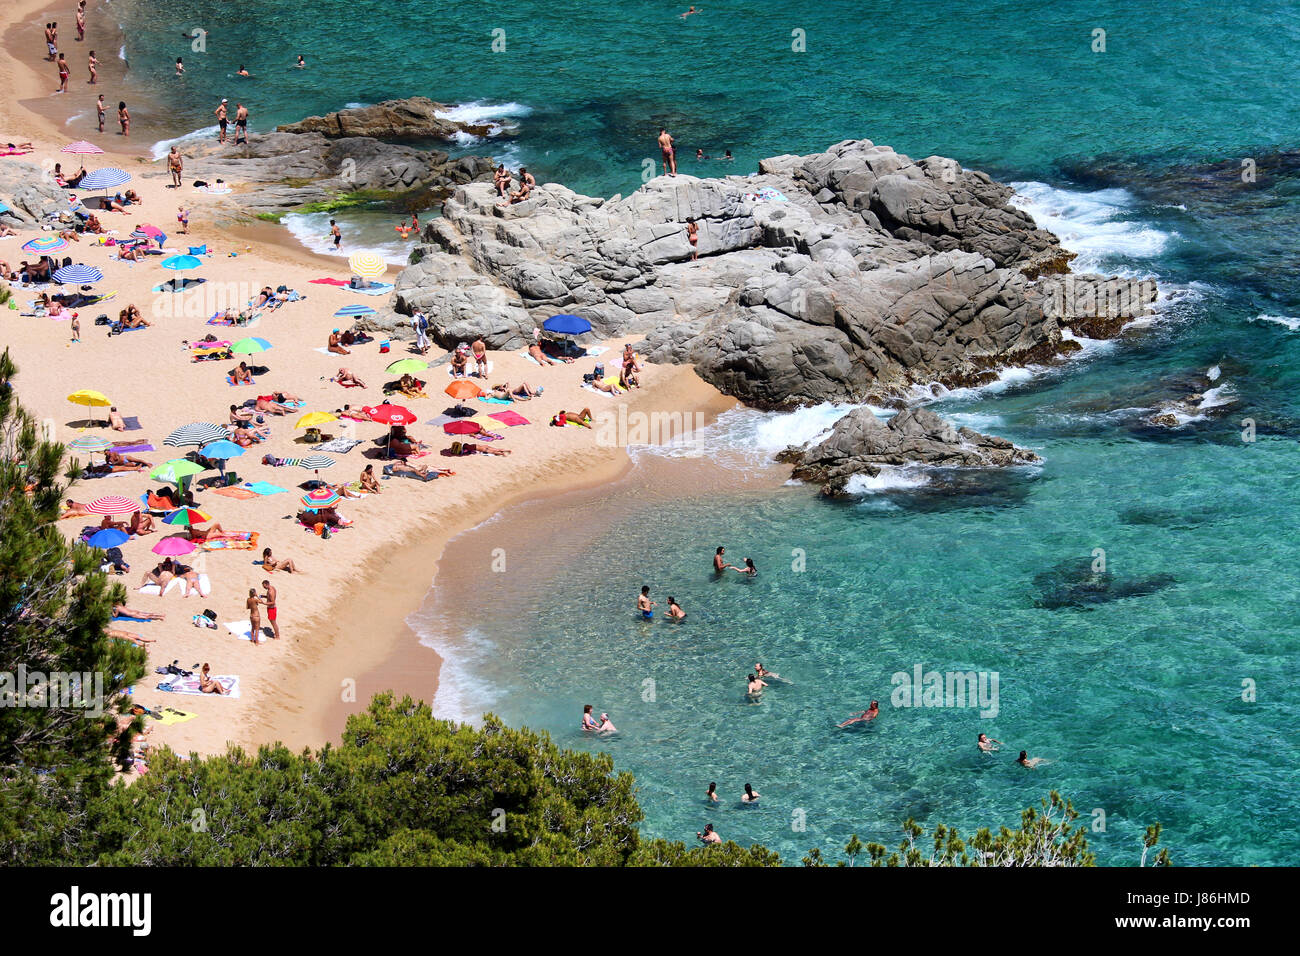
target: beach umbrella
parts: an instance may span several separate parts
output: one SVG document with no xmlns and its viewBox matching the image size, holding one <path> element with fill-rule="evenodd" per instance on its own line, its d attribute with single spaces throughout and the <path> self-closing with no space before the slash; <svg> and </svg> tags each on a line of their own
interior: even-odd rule
<svg viewBox="0 0 1300 956">
<path fill-rule="evenodd" d="M 427 363 L 413 358 L 404 358 L 390 364 L 385 371 L 391 374 L 410 374 L 422 371 L 426 371 L 428 367 Z"/>
<path fill-rule="evenodd" d="M 312 455 L 298 460 L 298 465 L 303 468 L 315 470 L 331 467 L 336 464 L 336 460 L 325 455 Z"/>
<path fill-rule="evenodd" d="M 181 556 L 190 554 L 196 550 L 196 544 L 185 537 L 173 535 L 161 538 L 151 549 L 157 555 L 171 557 Z"/>
<path fill-rule="evenodd" d="M 312 428 L 332 422 L 337 421 L 337 416 L 330 413 L 318 411 L 314 411 L 305 414 L 295 423 L 295 428 Z"/>
<path fill-rule="evenodd" d="M 174 459 L 155 467 L 149 474 L 152 479 L 168 483 L 176 483 L 178 490 L 181 490 L 184 479 L 199 473 L 204 470 L 201 466 L 187 459 Z"/>
<path fill-rule="evenodd" d="M 485 392 L 477 385 L 465 379 L 459 379 L 452 382 L 444 389 L 445 393 L 459 401 L 483 396 Z"/>
<path fill-rule="evenodd" d="M 158 238 L 165 241 L 166 236 L 161 229 L 150 224 L 143 224 L 138 227 L 138 231 L 152 238 Z M 188 256 L 185 258 L 196 258 L 198 257 Z"/>
<path fill-rule="evenodd" d="M 132 180 L 132 176 L 119 168 L 105 167 L 89 173 L 79 182 L 78 187 L 82 189 L 102 189 L 106 190 L 126 183 Z"/>
<path fill-rule="evenodd" d="M 223 438 L 201 447 L 200 453 L 203 457 L 213 460 L 225 461 L 231 458 L 239 457 L 244 454 L 244 448 L 235 443 Z"/>
<path fill-rule="evenodd" d="M 130 534 L 120 529 L 114 528 L 100 530 L 88 538 L 86 543 L 95 548 L 106 549 L 119 546 L 129 540 Z"/>
<path fill-rule="evenodd" d="M 91 419 L 90 408 L 95 407 L 110 407 L 113 403 L 99 391 L 88 390 L 80 390 L 69 395 L 66 399 L 72 403 L 87 406 L 87 418 Z"/>
<path fill-rule="evenodd" d="M 62 153 L 82 155 L 97 154 L 101 154 L 105 151 L 95 144 L 83 140 L 70 143 L 61 149 Z"/>
<path fill-rule="evenodd" d="M 445 433 L 453 435 L 458 434 L 464 435 L 477 433 L 480 429 L 480 423 L 475 421 L 462 419 L 455 421 L 444 423 L 443 428 Z"/>
<path fill-rule="evenodd" d="M 163 440 L 164 445 L 172 447 L 201 447 L 212 442 L 225 439 L 227 435 L 226 429 L 216 424 L 208 422 L 196 422 L 182 426 L 174 431 Z"/>
<path fill-rule="evenodd" d="M 397 424 L 408 424 L 413 423 L 417 420 L 417 416 L 405 407 L 385 403 L 378 406 L 362 408 L 373 421 L 391 426 Z"/>
<path fill-rule="evenodd" d="M 95 514 L 106 515 L 119 515 L 132 513 L 141 510 L 141 503 L 137 500 L 118 495 L 99 497 L 86 506 L 87 511 Z"/>
<path fill-rule="evenodd" d="M 51 234 L 46 236 L 41 236 L 31 240 L 21 246 L 21 250 L 36 254 L 43 254 L 60 251 L 68 248 L 69 242 L 60 236 Z"/>
<path fill-rule="evenodd" d="M 353 274 L 363 278 L 376 278 L 387 274 L 388 265 L 379 254 L 369 252 L 358 252 L 349 257 L 349 266 Z"/>
<path fill-rule="evenodd" d="M 345 306 L 334 313 L 334 317 L 339 318 L 357 317 L 366 316 L 377 314 L 375 309 L 363 304 L 354 304 Z"/>
<path fill-rule="evenodd" d="M 54 280 L 59 283 L 77 285 L 94 283 L 103 280 L 104 276 L 98 268 L 82 264 L 75 264 L 55 270 L 52 275 Z"/>
<path fill-rule="evenodd" d="M 164 523 L 174 525 L 191 526 L 212 520 L 211 516 L 201 511 L 191 508 L 180 508 L 171 512 L 163 519 Z"/>
<path fill-rule="evenodd" d="M 66 449 L 77 451 L 83 451 L 89 453 L 101 452 L 111 447 L 111 442 L 97 436 L 83 436 L 68 443 Z"/>
<path fill-rule="evenodd" d="M 231 346 L 230 351 L 237 354 L 253 354 L 267 351 L 273 347 L 269 341 L 259 337 L 247 337 L 236 342 Z"/>
<path fill-rule="evenodd" d="M 327 487 L 321 487 L 308 492 L 301 499 L 305 507 L 315 509 L 328 507 L 341 500 L 340 495 L 332 489 Z"/>
<path fill-rule="evenodd" d="M 557 314 L 544 321 L 543 328 L 553 333 L 568 335 L 577 335 L 592 331 L 592 327 L 589 321 L 579 316 L 570 314 Z"/>
<path fill-rule="evenodd" d="M 168 257 L 161 262 L 162 268 L 174 271 L 184 271 L 198 268 L 202 265 L 202 261 L 198 257 L 185 254 L 187 255 L 176 255 Z M 144 233 L 151 238 L 152 234 Z M 141 233 L 145 232 L 142 228 Z"/>
</svg>

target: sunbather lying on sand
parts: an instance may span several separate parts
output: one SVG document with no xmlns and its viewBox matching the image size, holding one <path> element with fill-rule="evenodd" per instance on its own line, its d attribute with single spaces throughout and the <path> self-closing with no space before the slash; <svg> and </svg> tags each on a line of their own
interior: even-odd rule
<svg viewBox="0 0 1300 956">
<path fill-rule="evenodd" d="M 508 449 L 498 448 L 470 443 L 455 442 L 445 453 L 455 456 L 462 456 L 480 453 L 501 456 L 508 455 L 512 452 Z"/>
<path fill-rule="evenodd" d="M 341 409 L 337 409 L 333 412 L 336 416 L 354 421 L 360 421 L 367 422 L 371 421 L 370 417 L 360 410 L 352 409 L 350 405 L 346 405 Z"/>
<path fill-rule="evenodd" d="M 349 386 L 355 386 L 365 388 L 368 386 L 346 368 L 340 368 L 333 380 L 335 382 L 341 385 Z"/>
<path fill-rule="evenodd" d="M 257 396 L 255 407 L 258 411 L 275 415 L 286 415 L 290 410 L 287 406 L 280 404 L 276 399 L 274 395 Z"/>
<path fill-rule="evenodd" d="M 496 398 L 508 401 L 526 401 L 544 392 L 544 387 L 533 388 L 528 383 L 524 382 L 519 385 L 512 387 L 507 382 L 491 386 L 491 395 Z"/>
<path fill-rule="evenodd" d="M 544 352 L 539 344 L 535 342 L 528 347 L 528 354 L 541 365 L 553 365 L 565 363 L 571 363 L 575 360 L 568 358 L 558 359 L 548 355 Z"/>
<path fill-rule="evenodd" d="M 162 620 L 165 618 L 165 614 L 134 609 L 120 603 L 116 603 L 113 608 L 113 616 L 118 617 L 128 617 L 151 621 Z"/>
<path fill-rule="evenodd" d="M 157 639 L 150 638 L 146 638 L 139 634 L 115 628 L 107 628 L 105 632 L 109 637 L 130 642 L 136 646 L 143 647 L 150 643 L 154 643 Z"/>
<path fill-rule="evenodd" d="M 233 429 L 231 440 L 243 447 L 266 440 L 270 435 L 270 430 L 266 427 L 257 428 L 237 427 Z"/>
<path fill-rule="evenodd" d="M 105 451 L 105 458 L 107 463 L 111 465 L 132 465 L 138 468 L 144 468 L 151 467 L 150 463 L 136 457 L 122 454 L 122 453 L 110 449 Z"/>
<path fill-rule="evenodd" d="M 330 527 L 346 527 L 350 525 L 351 521 L 342 516 L 332 507 L 313 510 L 303 510 L 298 513 L 297 520 L 308 527 L 313 527 L 317 524 L 324 524 Z"/>
<path fill-rule="evenodd" d="M 146 572 L 142 578 L 142 584 L 135 589 L 140 590 L 151 584 L 155 584 L 165 591 L 166 585 L 175 575 L 175 564 L 171 558 L 166 558 L 153 569 Z"/>
<path fill-rule="evenodd" d="M 568 412 L 562 409 L 551 422 L 558 426 L 563 426 L 570 423 L 577 424 L 590 429 L 591 427 L 592 414 L 589 408 L 583 408 L 581 412 Z"/>
<path fill-rule="evenodd" d="M 191 525 L 187 530 L 187 536 L 189 540 L 198 543 L 202 543 L 211 539 L 220 539 L 228 536 L 220 524 L 214 521 L 206 529 Z"/>
<path fill-rule="evenodd" d="M 396 476 L 406 476 L 417 477 L 423 480 L 452 476 L 456 473 L 449 469 L 436 468 L 432 469 L 424 465 L 412 466 L 409 462 L 399 461 L 385 466 L 386 473 Z"/>
</svg>

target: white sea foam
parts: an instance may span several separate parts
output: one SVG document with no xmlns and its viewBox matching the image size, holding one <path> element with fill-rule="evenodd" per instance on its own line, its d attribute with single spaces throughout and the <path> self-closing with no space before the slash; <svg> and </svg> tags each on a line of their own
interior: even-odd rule
<svg viewBox="0 0 1300 956">
<path fill-rule="evenodd" d="M 1282 315 L 1260 314 L 1250 321 L 1263 322 L 1267 322 L 1281 325 L 1292 331 L 1300 330 L 1300 317 L 1295 317 Z"/>
<path fill-rule="evenodd" d="M 215 139 L 219 133 L 219 127 L 215 124 L 210 126 L 194 130 L 181 136 L 156 142 L 151 148 L 151 155 L 154 160 L 161 160 L 167 156 L 172 146 L 178 144 L 184 144 L 205 139 Z"/>
<path fill-rule="evenodd" d="M 493 123 L 496 119 L 527 116 L 533 112 L 531 108 L 523 104 L 512 102 L 497 104 L 480 100 L 462 104 L 436 114 L 441 118 L 472 125 Z"/>
<path fill-rule="evenodd" d="M 497 656 L 497 648 L 494 642 L 479 630 L 471 627 L 461 634 L 442 636 L 442 629 L 430 617 L 417 613 L 406 622 L 418 635 L 421 644 L 434 650 L 442 658 L 436 691 L 431 704 L 435 717 L 479 725 L 483 714 L 492 710 L 501 697 L 501 690 L 490 680 L 482 676 L 487 664 Z"/>
<path fill-rule="evenodd" d="M 71 125 L 90 116 L 90 112 L 82 112 L 71 115 L 65 122 L 65 125 Z"/>
<path fill-rule="evenodd" d="M 922 487 L 928 484 L 930 479 L 921 468 L 882 466 L 879 474 L 873 477 L 865 474 L 852 475 L 845 484 L 845 491 L 850 494 L 867 495 Z"/>
<path fill-rule="evenodd" d="M 1077 272 L 1097 271 L 1118 274 L 1115 269 L 1102 265 L 1106 260 L 1116 256 L 1140 259 L 1152 258 L 1162 253 L 1176 233 L 1163 232 L 1146 224 L 1126 218 L 1133 204 L 1133 197 L 1124 189 L 1107 189 L 1085 192 L 1061 189 L 1039 182 L 1020 182 L 1010 184 L 1017 190 L 1011 204 L 1028 212 L 1039 226 L 1057 235 L 1065 249 L 1078 255 L 1071 267 Z"/>
<path fill-rule="evenodd" d="M 409 259 L 410 245 L 395 238 L 391 240 L 375 238 L 389 228 L 396 216 L 390 214 L 382 225 L 361 224 L 355 216 L 350 218 L 345 214 L 333 215 L 343 236 L 341 251 L 335 249 L 330 232 L 330 212 L 315 213 L 288 213 L 280 221 L 302 245 L 315 253 L 346 258 L 357 252 L 371 252 L 379 255 L 390 264 L 405 265 Z"/>
</svg>

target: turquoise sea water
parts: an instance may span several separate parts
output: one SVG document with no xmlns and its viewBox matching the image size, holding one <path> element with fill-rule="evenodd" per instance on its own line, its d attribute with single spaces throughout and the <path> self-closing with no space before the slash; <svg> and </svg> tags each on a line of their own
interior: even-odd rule
<svg viewBox="0 0 1300 956">
<path fill-rule="evenodd" d="M 1058 369 L 1010 373 L 998 387 L 948 396 L 936 410 L 1040 451 L 1043 466 L 949 485 L 936 476 L 897 474 L 846 503 L 824 503 L 803 487 L 699 493 L 667 501 L 646 490 L 597 495 L 580 507 L 603 522 L 599 540 L 578 539 L 562 514 L 553 537 L 502 576 L 483 575 L 481 600 L 458 638 L 437 707 L 469 717 L 489 706 L 510 721 L 548 729 L 566 746 L 605 748 L 639 779 L 649 834 L 689 839 L 710 820 L 726 838 L 768 844 L 795 861 L 811 845 L 833 848 L 852 834 L 893 844 L 903 817 L 964 827 L 1005 823 L 1053 786 L 1108 822 L 1090 838 L 1103 864 L 1135 863 L 1144 825 L 1159 820 L 1178 864 L 1281 864 L 1300 860 L 1296 690 L 1297 439 L 1300 435 L 1299 164 L 1295 156 L 1300 100 L 1289 62 L 1300 35 L 1300 10 L 1276 1 L 1223 10 L 1220 4 L 1029 3 L 712 3 L 682 22 L 683 3 L 456 5 L 179 1 L 165 10 L 121 7 L 134 81 L 167 89 L 175 134 L 206 125 L 215 97 L 248 98 L 257 128 L 347 104 L 420 93 L 511 123 L 515 135 L 463 147 L 502 154 L 579 190 L 607 194 L 635 189 L 660 123 L 678 136 L 685 173 L 752 172 L 761 155 L 814 151 L 843 138 L 869 137 L 916 156 L 940 153 L 1019 183 L 1030 209 L 1091 267 L 1157 277 L 1167 294 L 1157 321 Z M 710 433 L 721 467 L 750 471 L 787 440 L 808 438 L 835 415 L 826 408 L 792 416 L 734 413 Z M 892 708 L 890 675 L 924 669 L 999 673 L 999 715 L 985 720 L 969 708 Z M 1212 366 L 1218 411 L 1172 432 L 1141 426 L 1141 411 L 1186 391 Z M 630 607 L 643 583 L 687 607 L 686 625 L 640 624 Z M 758 659 L 795 682 L 771 688 L 757 707 L 743 701 L 743 674 Z M 707 568 L 715 543 L 763 569 L 758 579 L 713 579 Z M 582 702 L 609 712 L 622 733 L 600 742 L 576 732 Z M 833 725 L 877 698 L 884 712 L 872 726 L 841 731 Z M 207 54 L 189 53 L 180 33 L 210 23 Z M 973 737 L 982 730 L 1008 744 L 995 758 L 977 754 Z M 695 147 L 735 153 L 733 165 L 691 161 Z M 1053 761 L 1031 773 L 1011 764 L 1019 748 Z M 1110 578 L 1089 577 L 1095 548 L 1104 549 Z M 701 799 L 708 781 L 717 781 L 724 802 L 712 810 Z M 754 808 L 737 803 L 745 781 L 764 795 Z M 436 600 L 418 624 L 452 619 Z M 790 51 L 793 29 L 806 31 L 807 53 Z M 1256 162 L 1256 182 L 1240 181 L 1242 159 Z M 189 73 L 173 83 L 174 56 L 185 55 Z M 1257 441 L 1241 441 L 1244 418 L 1257 422 Z M 505 29 L 506 53 L 490 49 L 495 28 Z M 1096 28 L 1106 30 L 1106 53 L 1091 51 Z M 1259 699 L 1242 701 L 1243 681 L 1254 682 Z M 258 76 L 236 85 L 240 61 Z M 289 68 L 300 51 L 310 69 Z"/>
</svg>

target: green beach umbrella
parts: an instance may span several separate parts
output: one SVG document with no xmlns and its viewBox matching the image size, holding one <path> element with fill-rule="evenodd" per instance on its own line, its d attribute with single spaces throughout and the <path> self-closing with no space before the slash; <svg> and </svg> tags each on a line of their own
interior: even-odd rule
<svg viewBox="0 0 1300 956">
<path fill-rule="evenodd" d="M 183 480 L 205 470 L 201 466 L 187 459 L 173 459 L 155 467 L 149 474 L 152 479 L 168 483 L 175 483 L 179 491 L 183 491 L 182 484 Z"/>
<path fill-rule="evenodd" d="M 413 358 L 404 358 L 390 364 L 386 369 L 386 372 L 392 374 L 412 374 L 423 371 L 427 371 L 428 367 L 427 363 Z"/>
<path fill-rule="evenodd" d="M 230 351 L 237 354 L 253 354 L 263 352 L 273 348 L 270 342 L 262 338 L 256 337 L 247 337 L 236 342 L 231 346 Z"/>
</svg>

